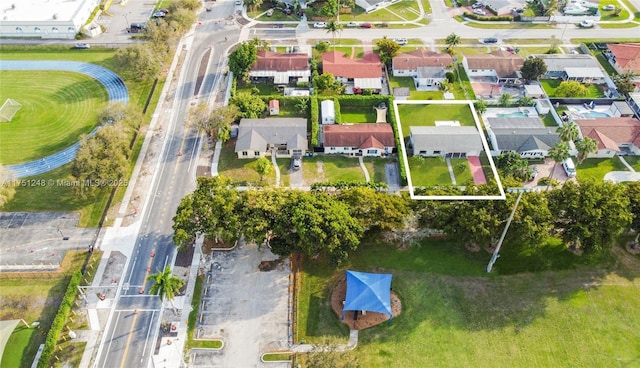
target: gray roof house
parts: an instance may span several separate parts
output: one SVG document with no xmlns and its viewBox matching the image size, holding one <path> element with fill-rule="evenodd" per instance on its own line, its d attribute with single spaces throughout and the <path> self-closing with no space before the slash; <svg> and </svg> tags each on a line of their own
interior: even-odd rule
<svg viewBox="0 0 640 368">
<path fill-rule="evenodd" d="M 545 54 L 543 55 L 535 55 L 544 61 L 547 67 L 547 71 L 542 78 L 560 78 L 564 80 L 573 80 L 581 82 L 601 84 L 605 82 L 604 79 L 605 75 L 599 63 L 593 56 L 584 54 Z"/>
<path fill-rule="evenodd" d="M 413 155 L 430 156 L 452 156 L 456 157 L 477 156 L 483 149 L 480 134 L 476 128 L 471 126 L 410 126 L 410 144 L 413 146 Z"/>
<path fill-rule="evenodd" d="M 285 157 L 300 156 L 304 155 L 308 147 L 307 134 L 307 120 L 303 118 L 268 118 L 266 119 L 242 119 L 239 125 L 237 141 L 235 147 L 235 151 L 239 158 L 257 158 L 266 156 L 270 152 L 275 153 L 277 157 Z"/>
<path fill-rule="evenodd" d="M 545 127 L 538 117 L 533 118 L 487 118 L 487 134 L 492 147 L 491 155 L 496 156 L 502 153 L 514 151 L 519 153 L 524 158 L 542 158 L 548 156 L 548 150 L 560 141 L 556 128 L 550 127 Z"/>
</svg>

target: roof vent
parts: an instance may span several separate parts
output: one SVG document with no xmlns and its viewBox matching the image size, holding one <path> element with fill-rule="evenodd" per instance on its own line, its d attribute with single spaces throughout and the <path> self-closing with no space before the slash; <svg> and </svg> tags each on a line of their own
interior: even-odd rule
<svg viewBox="0 0 640 368">
<path fill-rule="evenodd" d="M 56 20 L 54 19 L 58 19 L 58 14 L 56 13 L 53 14 L 53 19 Z"/>
</svg>

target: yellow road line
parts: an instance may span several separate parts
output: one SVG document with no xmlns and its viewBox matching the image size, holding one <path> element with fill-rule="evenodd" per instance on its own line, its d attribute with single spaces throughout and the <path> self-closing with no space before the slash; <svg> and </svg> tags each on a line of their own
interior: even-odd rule
<svg viewBox="0 0 640 368">
<path fill-rule="evenodd" d="M 120 368 L 124 368 L 125 366 L 126 359 L 131 341 L 132 337 L 132 335 L 138 316 L 137 314 L 134 314 L 134 316 L 129 334 L 125 348 L 124 354 L 121 363 Z"/>
</svg>

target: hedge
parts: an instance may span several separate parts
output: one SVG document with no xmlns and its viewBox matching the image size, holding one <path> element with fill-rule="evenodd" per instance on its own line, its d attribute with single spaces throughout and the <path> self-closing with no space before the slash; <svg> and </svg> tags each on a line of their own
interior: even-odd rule
<svg viewBox="0 0 640 368">
<path fill-rule="evenodd" d="M 369 106 L 373 107 L 378 105 L 381 101 L 389 104 L 388 96 L 378 95 L 372 95 L 368 96 L 360 95 L 341 95 L 336 97 L 335 97 L 342 105 L 349 106 Z"/>
<path fill-rule="evenodd" d="M 44 368 L 48 367 L 56 346 L 66 322 L 69 313 L 75 300 L 77 293 L 77 288 L 80 284 L 82 277 L 81 271 L 77 271 L 72 275 L 63 299 L 56 315 L 47 334 L 44 347 L 37 366 L 39 368 Z"/>
<path fill-rule="evenodd" d="M 314 147 L 318 146 L 319 119 L 318 102 L 318 98 L 314 96 L 310 97 L 310 101 L 311 133 L 311 146 Z"/>
<path fill-rule="evenodd" d="M 334 100 L 334 116 L 335 124 L 342 124 L 341 114 L 341 110 L 339 101 L 337 97 L 334 97 L 333 102 Z"/>
<path fill-rule="evenodd" d="M 513 16 L 479 16 L 475 14 L 467 12 L 464 12 L 463 15 L 466 19 L 467 18 L 480 21 L 513 21 Z"/>
<path fill-rule="evenodd" d="M 391 124 L 394 134 L 397 153 L 399 170 L 399 174 L 401 183 L 399 183 L 403 186 L 407 185 L 407 175 L 405 167 L 405 155 L 401 152 L 401 139 L 404 139 L 400 135 L 397 128 L 397 122 L 396 118 L 395 109 L 393 102 L 394 98 L 388 95 L 387 100 L 389 119 L 389 123 Z"/>
</svg>

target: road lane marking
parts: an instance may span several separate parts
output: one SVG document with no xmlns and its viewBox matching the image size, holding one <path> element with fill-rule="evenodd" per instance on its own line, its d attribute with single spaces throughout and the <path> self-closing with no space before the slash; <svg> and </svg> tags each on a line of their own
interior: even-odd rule
<svg viewBox="0 0 640 368">
<path fill-rule="evenodd" d="M 121 362 L 120 368 L 124 368 L 125 366 L 126 359 L 131 341 L 133 336 L 132 335 L 138 316 L 137 312 L 133 318 L 130 331 L 129 330 L 129 335 L 125 346 L 125 350 Z"/>
<path fill-rule="evenodd" d="M 107 359 L 106 359 L 109 354 L 108 353 L 110 352 L 112 343 L 113 342 L 113 338 L 115 334 L 117 323 L 117 319 L 119 318 L 120 312 L 118 312 L 118 317 L 116 318 L 116 322 L 114 326 L 113 324 L 113 328 L 111 336 L 109 340 L 109 345 L 108 343 L 106 354 L 104 355 L 105 359 L 102 366 L 104 368 L 106 363 Z"/>
</svg>

